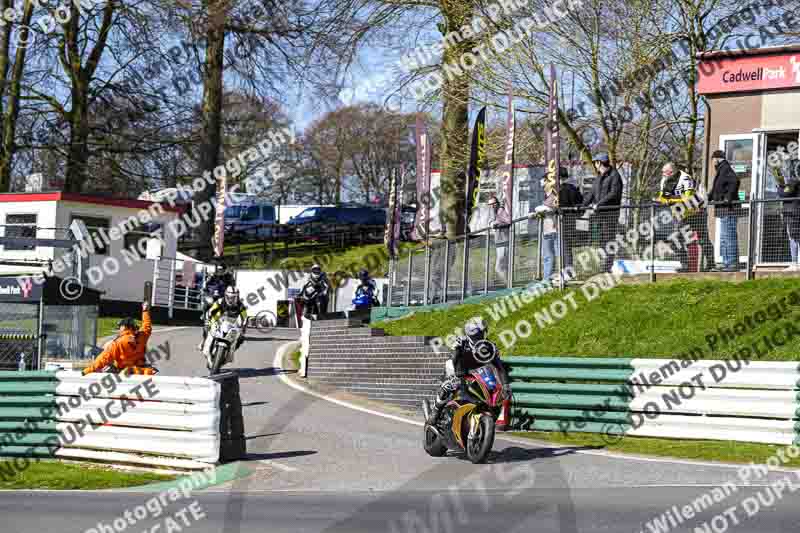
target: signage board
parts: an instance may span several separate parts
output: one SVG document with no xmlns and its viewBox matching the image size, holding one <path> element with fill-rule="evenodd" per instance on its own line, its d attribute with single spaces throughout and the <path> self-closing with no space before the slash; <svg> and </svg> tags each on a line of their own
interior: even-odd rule
<svg viewBox="0 0 800 533">
<path fill-rule="evenodd" d="M 697 86 L 699 94 L 712 94 L 738 92 L 759 91 L 800 87 L 800 53 L 785 53 L 781 54 L 757 55 L 728 57 L 722 56 L 701 59 L 698 63 L 698 82 Z"/>
</svg>

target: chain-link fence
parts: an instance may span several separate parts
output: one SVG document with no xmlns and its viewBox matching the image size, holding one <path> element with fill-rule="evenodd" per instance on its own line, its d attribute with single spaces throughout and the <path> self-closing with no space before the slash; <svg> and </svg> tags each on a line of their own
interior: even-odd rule
<svg viewBox="0 0 800 533">
<path fill-rule="evenodd" d="M 0 370 L 18 370 L 20 356 L 24 354 L 26 368 L 31 370 L 34 362 L 38 360 L 38 334 L 39 304 L 4 302 L 0 309 Z"/>
<path fill-rule="evenodd" d="M 83 306 L 61 305 L 45 305 L 43 310 L 42 323 L 42 329 L 45 336 L 44 341 L 42 359 L 58 359 L 83 360 L 92 358 L 96 348 L 98 312 L 98 306 L 90 305 Z"/>
<path fill-rule="evenodd" d="M 396 261 L 393 269 L 391 306 L 418 305 L 457 301 L 503 289 L 524 287 L 539 279 L 568 284 L 581 283 L 600 273 L 613 273 L 625 276 L 649 276 L 653 282 L 657 273 L 744 272 L 749 280 L 757 268 L 778 268 L 789 271 L 800 271 L 800 199 L 784 198 L 745 202 L 696 204 L 680 202 L 671 204 L 654 203 L 596 209 L 564 208 L 545 215 L 530 215 L 513 220 L 510 225 L 471 232 L 452 241 L 437 239 Z"/>
</svg>

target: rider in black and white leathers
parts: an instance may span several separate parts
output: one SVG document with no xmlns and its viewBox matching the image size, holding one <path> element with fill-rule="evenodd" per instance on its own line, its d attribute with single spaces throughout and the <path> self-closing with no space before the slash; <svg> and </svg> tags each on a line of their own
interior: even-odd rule
<svg viewBox="0 0 800 533">
<path fill-rule="evenodd" d="M 305 283 L 300 292 L 301 296 L 305 296 L 307 287 L 313 288 L 316 293 L 316 298 L 319 304 L 319 314 L 325 314 L 327 311 L 328 299 L 328 295 L 330 288 L 330 284 L 326 275 L 318 264 L 312 266 L 309 280 Z"/>
<path fill-rule="evenodd" d="M 505 398 L 509 400 L 511 392 L 507 369 L 497 353 L 489 363 L 480 361 L 485 358 L 476 347 L 477 342 L 486 339 L 486 326 L 481 318 L 476 318 L 468 322 L 465 326 L 465 336 L 457 338 L 451 359 L 455 370 L 455 375 L 447 378 L 442 384 L 428 421 L 430 425 L 435 425 L 442 409 L 453 396 L 455 392 L 462 387 L 464 378 L 469 372 L 487 364 L 491 365 L 498 371 L 501 381 Z"/>
</svg>

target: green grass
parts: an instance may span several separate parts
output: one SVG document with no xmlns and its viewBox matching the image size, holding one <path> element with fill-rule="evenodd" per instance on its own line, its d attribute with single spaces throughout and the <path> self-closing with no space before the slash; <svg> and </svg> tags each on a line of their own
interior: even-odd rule
<svg viewBox="0 0 800 533">
<path fill-rule="evenodd" d="M 297 369 L 298 368 L 300 367 L 300 359 L 301 355 L 302 355 L 300 350 L 296 350 L 290 355 L 290 359 Z"/>
<path fill-rule="evenodd" d="M 329 276 L 338 271 L 344 271 L 354 274 L 362 268 L 367 268 L 372 276 L 384 276 L 388 273 L 389 263 L 386 247 L 382 244 L 372 244 L 341 249 L 335 249 L 325 246 L 312 250 L 307 249 L 297 254 L 291 254 L 289 258 L 279 257 L 266 263 L 259 257 L 254 257 L 247 261 L 243 262 L 243 266 L 254 269 L 266 268 L 275 269 L 308 270 L 315 262 L 319 263 Z M 411 243 L 401 243 L 400 250 L 401 256 L 417 245 Z"/>
<path fill-rule="evenodd" d="M 733 463 L 763 463 L 770 457 L 774 456 L 778 450 L 787 446 L 729 441 L 671 439 L 640 437 L 624 437 L 614 443 L 608 443 L 603 440 L 603 435 L 596 433 L 571 433 L 565 434 L 558 432 L 524 432 L 513 435 L 537 440 L 582 446 L 597 447 L 616 452 L 699 460 L 717 461 Z M 800 456 L 782 464 L 786 467 L 800 467 Z"/>
<path fill-rule="evenodd" d="M 731 328 L 746 317 L 779 302 L 795 291 L 800 291 L 800 283 L 790 279 L 766 279 L 739 283 L 723 281 L 697 281 L 681 280 L 651 284 L 621 284 L 589 301 L 580 288 L 570 289 L 564 293 L 555 290 L 534 300 L 495 322 L 488 311 L 498 299 L 452 307 L 445 310 L 420 313 L 389 322 L 374 323 L 372 327 L 384 329 L 390 335 L 414 335 L 447 336 L 471 317 L 481 315 L 489 326 L 489 335 L 504 355 L 667 358 L 685 353 L 694 348 L 702 349 L 702 358 L 726 359 L 778 328 L 787 326 L 790 320 L 800 331 L 800 305 L 789 306 L 790 315 L 782 320 L 771 319 L 728 343 L 719 342 L 712 350 L 707 344 L 706 336 L 715 334 L 718 328 Z M 550 308 L 551 304 L 564 298 L 568 292 L 574 295 L 575 309 L 566 299 L 567 311 L 563 318 L 539 328 L 534 314 Z M 800 357 L 800 336 L 767 354 L 760 360 L 793 361 Z M 521 338 L 508 349 L 500 339 L 501 332 L 514 328 L 523 318 L 531 324 L 532 333 L 526 338 Z"/>
<path fill-rule="evenodd" d="M 98 340 L 104 337 L 115 335 L 118 333 L 118 329 L 117 325 L 122 318 L 123 317 L 99 317 L 98 320 L 98 325 L 97 336 Z"/>
<path fill-rule="evenodd" d="M 31 462 L 27 468 L 16 469 L 16 474 L 12 479 L 7 480 L 0 476 L 0 489 L 18 489 L 87 490 L 133 487 L 160 481 L 173 480 L 174 476 L 164 475 L 146 472 L 125 472 L 88 464 L 83 465 L 67 464 L 56 461 L 44 460 L 40 462 Z"/>
</svg>

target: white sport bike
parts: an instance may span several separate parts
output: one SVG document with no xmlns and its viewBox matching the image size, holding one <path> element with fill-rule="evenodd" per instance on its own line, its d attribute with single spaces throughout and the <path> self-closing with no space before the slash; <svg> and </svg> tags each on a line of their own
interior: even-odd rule
<svg viewBox="0 0 800 533">
<path fill-rule="evenodd" d="M 206 359 L 207 368 L 212 375 L 218 373 L 223 364 L 233 363 L 236 346 L 242 331 L 237 318 L 233 318 L 223 315 L 210 330 L 206 338 L 202 352 Z"/>
</svg>

